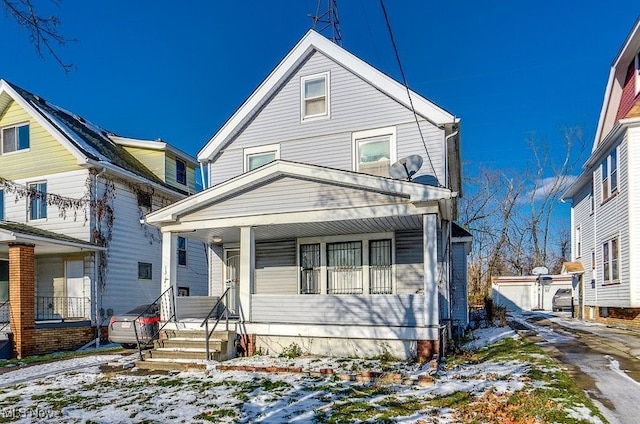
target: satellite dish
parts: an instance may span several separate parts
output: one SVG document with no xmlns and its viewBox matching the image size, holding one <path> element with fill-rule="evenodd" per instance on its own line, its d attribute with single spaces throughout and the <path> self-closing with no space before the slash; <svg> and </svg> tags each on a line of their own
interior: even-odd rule
<svg viewBox="0 0 640 424">
<path fill-rule="evenodd" d="M 423 163 L 423 158 L 419 155 L 410 155 L 395 162 L 390 168 L 389 172 L 392 177 L 396 179 L 411 181 L 413 176 L 421 167 Z"/>
<path fill-rule="evenodd" d="M 539 266 L 541 267 L 537 267 L 532 270 L 532 274 L 536 275 L 537 276 L 541 275 L 545 275 L 549 273 L 548 268 L 547 268 L 543 266 Z"/>
</svg>

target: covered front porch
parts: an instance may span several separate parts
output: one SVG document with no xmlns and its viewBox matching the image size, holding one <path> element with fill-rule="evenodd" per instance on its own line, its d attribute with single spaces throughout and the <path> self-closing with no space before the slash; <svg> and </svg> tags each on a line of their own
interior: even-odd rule
<svg viewBox="0 0 640 424">
<path fill-rule="evenodd" d="M 19 357 L 79 347 L 95 337 L 95 330 L 92 326 L 92 284 L 94 272 L 95 254 L 104 249 L 87 242 L 20 223 L 1 221 L 0 226 L 0 312 L 3 330 L 11 334 L 14 354 Z"/>
<path fill-rule="evenodd" d="M 294 342 L 311 352 L 339 355 L 353 353 L 354 349 L 362 354 L 392 352 L 400 357 L 416 355 L 423 348 L 418 342 L 429 342 L 429 350 L 433 351 L 440 335 L 439 300 L 442 285 L 447 285 L 447 257 L 442 250 L 449 227 L 452 193 L 448 190 L 420 184 L 300 164 L 276 161 L 148 216 L 147 222 L 160 226 L 163 234 L 163 289 L 178 286 L 174 245 L 179 235 L 201 239 L 209 244 L 209 294 L 220 298 L 228 287 L 226 307 L 238 317 L 240 333 L 253 337 L 254 348 L 275 352 Z M 168 302 L 162 313 L 165 318 L 173 315 Z"/>
</svg>

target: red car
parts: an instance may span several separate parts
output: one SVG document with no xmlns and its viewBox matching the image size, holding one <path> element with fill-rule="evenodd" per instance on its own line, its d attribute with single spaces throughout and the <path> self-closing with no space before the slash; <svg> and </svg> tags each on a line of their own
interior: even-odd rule
<svg viewBox="0 0 640 424">
<path fill-rule="evenodd" d="M 142 345 L 146 345 L 158 337 L 158 328 L 160 319 L 159 306 L 155 304 L 151 305 L 147 304 L 141 305 L 123 314 L 112 317 L 109 324 L 108 331 L 108 338 L 111 343 L 119 343 L 126 348 L 136 348 L 139 340 Z M 137 330 L 138 340 L 136 340 L 136 328 Z"/>
</svg>

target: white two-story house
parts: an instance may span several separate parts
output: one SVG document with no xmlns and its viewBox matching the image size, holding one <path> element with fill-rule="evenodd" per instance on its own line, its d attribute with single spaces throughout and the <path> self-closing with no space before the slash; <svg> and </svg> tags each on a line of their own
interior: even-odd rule
<svg viewBox="0 0 640 424">
<path fill-rule="evenodd" d="M 307 353 L 368 356 L 388 352 L 395 356 L 428 359 L 438 353 L 453 324 L 463 328 L 467 323 L 466 278 L 466 254 L 471 235 L 454 224 L 461 187 L 459 119 L 315 32 L 309 31 L 199 152 L 198 159 L 208 169 L 209 189 L 148 215 L 147 222 L 159 226 L 167 247 L 186 233 L 209 244 L 210 295 L 220 296 L 229 288 L 229 307 L 239 318 L 238 330 L 250 348 L 276 354 L 294 343 Z M 389 166 L 411 155 L 419 155 L 424 163 L 410 179 L 391 175 Z M 168 248 L 162 260 L 167 287 L 175 281 L 176 260 Z"/>
<path fill-rule="evenodd" d="M 56 105 L 9 82 L 0 79 L 0 311 L 4 329 L 11 328 L 15 355 L 21 357 L 33 354 L 76 348 L 97 337 L 97 331 L 113 314 L 122 313 L 138 305 L 154 301 L 160 290 L 162 238 L 157 229 L 140 222 L 147 213 L 175 202 L 196 191 L 195 182 L 196 159 L 164 141 L 138 140 L 117 136 Z M 180 294 L 207 295 L 206 252 L 202 242 L 185 237 L 178 240 L 173 253 L 176 257 L 178 282 L 176 289 Z"/>
<path fill-rule="evenodd" d="M 640 160 L 640 22 L 638 20 L 612 63 L 591 155 L 584 165 L 582 173 L 565 194 L 564 198 L 571 201 L 572 262 L 566 269 L 576 275 L 576 296 L 579 300 L 581 312 L 587 318 L 640 326 L 640 215 L 636 217 L 636 213 L 640 208 L 640 170 L 636 171 L 633 164 Z"/>
</svg>

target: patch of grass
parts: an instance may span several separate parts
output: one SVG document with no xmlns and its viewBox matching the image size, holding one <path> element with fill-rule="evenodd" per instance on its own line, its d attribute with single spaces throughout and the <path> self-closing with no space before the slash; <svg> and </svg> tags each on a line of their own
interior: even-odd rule
<svg viewBox="0 0 640 424">
<path fill-rule="evenodd" d="M 291 343 L 289 346 L 283 349 L 279 356 L 280 357 L 292 359 L 296 358 L 300 356 L 301 356 L 302 352 L 301 348 L 295 343 Z"/>
<path fill-rule="evenodd" d="M 215 422 L 219 422 L 220 418 L 227 417 L 233 418 L 237 417 L 237 412 L 232 409 L 217 409 L 213 410 L 206 411 L 193 417 L 195 419 L 201 419 L 206 421 Z"/>
<path fill-rule="evenodd" d="M 472 399 L 472 395 L 468 392 L 463 392 L 459 391 L 453 393 L 449 395 L 441 396 L 435 398 L 427 401 L 428 405 L 438 408 L 446 408 L 457 409 L 462 407 L 470 403 Z"/>
<path fill-rule="evenodd" d="M 119 347 L 111 347 L 107 348 L 94 349 L 77 352 L 76 351 L 70 352 L 59 352 L 50 354 L 27 357 L 22 359 L 11 359 L 0 362 L 0 366 L 4 367 L 8 366 L 25 365 L 33 364 L 43 362 L 48 362 L 79 357 L 107 353 L 120 350 L 122 349 Z"/>
</svg>

